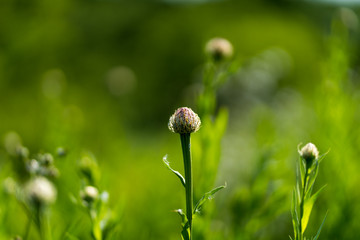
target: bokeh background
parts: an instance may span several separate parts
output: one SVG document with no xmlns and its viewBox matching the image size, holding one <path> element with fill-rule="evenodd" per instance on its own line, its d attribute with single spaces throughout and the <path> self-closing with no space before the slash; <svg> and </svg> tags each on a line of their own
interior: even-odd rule
<svg viewBox="0 0 360 240">
<path fill-rule="evenodd" d="M 90 239 L 89 221 L 86 215 L 72 204 L 69 194 L 78 194 L 81 185 L 76 165 L 84 152 L 91 152 L 97 159 L 101 173 L 100 187 L 110 193 L 110 204 L 119 217 L 118 239 L 180 239 L 180 218 L 171 210 L 185 207 L 183 187 L 161 161 L 166 153 L 174 168 L 182 172 L 182 158 L 179 137 L 166 129 L 169 117 L 179 106 L 190 106 L 196 111 L 196 99 L 201 91 L 202 73 L 207 59 L 204 52 L 206 42 L 213 37 L 225 37 L 233 44 L 235 71 L 217 92 L 217 107 L 227 108 L 229 115 L 228 124 L 220 146 L 221 154 L 214 185 L 227 183 L 227 188 L 218 193 L 215 199 L 207 204 L 212 208 L 212 219 L 205 231 L 205 239 L 286 239 L 293 234 L 290 211 L 292 190 L 294 185 L 298 143 L 316 143 L 321 153 L 331 150 L 321 165 L 316 188 L 328 184 L 315 205 L 307 231 L 308 236 L 315 234 L 327 210 L 328 216 L 321 235 L 321 239 L 360 239 L 360 192 L 358 188 L 360 164 L 360 102 L 358 1 L 302 1 L 280 0 L 229 1 L 194 1 L 170 0 L 166 1 L 68 0 L 1 0 L 0 5 L 0 133 L 2 139 L 11 131 L 18 133 L 31 153 L 44 152 L 55 153 L 58 146 L 64 147 L 68 153 L 67 157 L 55 160 L 61 174 L 55 182 L 58 189 L 58 202 L 52 207 L 51 223 L 59 237 L 69 223 L 78 222 L 80 227 L 69 231 L 80 239 Z M 27 217 L 14 198 L 3 196 L 0 202 L 0 224 L 1 240 L 23 233 Z M 0 152 L 0 180 L 14 176 L 9 157 L 2 142 Z M 194 133 L 195 196 L 201 196 L 195 185 L 207 177 L 200 174 L 203 166 L 197 163 L 197 152 L 201 151 Z M 34 240 L 38 237 L 34 229 L 31 234 Z"/>
</svg>

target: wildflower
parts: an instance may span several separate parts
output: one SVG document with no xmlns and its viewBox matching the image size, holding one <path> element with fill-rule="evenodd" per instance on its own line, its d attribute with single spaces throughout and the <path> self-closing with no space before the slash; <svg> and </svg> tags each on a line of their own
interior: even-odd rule
<svg viewBox="0 0 360 240">
<path fill-rule="evenodd" d="M 313 161 L 319 157 L 319 152 L 315 145 L 312 143 L 307 143 L 299 152 L 300 156 L 304 159 L 307 166 L 308 167 L 312 165 Z"/>
<path fill-rule="evenodd" d="M 64 157 L 67 153 L 66 149 L 62 147 L 58 147 L 56 151 L 58 156 L 60 157 Z"/>
<path fill-rule="evenodd" d="M 40 163 L 44 166 L 48 166 L 52 165 L 54 161 L 53 157 L 50 153 L 46 153 L 42 155 L 41 154 L 39 161 L 40 159 Z"/>
<path fill-rule="evenodd" d="M 206 44 L 206 48 L 205 48 L 207 55 L 208 55 L 215 61 L 220 61 L 222 60 L 231 58 L 233 55 L 233 47 L 231 43 L 226 39 L 222 38 L 213 38 Z"/>
<path fill-rule="evenodd" d="M 39 173 L 40 169 L 40 165 L 38 161 L 36 159 L 32 159 L 30 160 L 26 163 L 26 167 L 29 173 L 34 174 L 35 174 Z"/>
<path fill-rule="evenodd" d="M 186 107 L 182 107 L 177 109 L 174 114 L 170 117 L 168 125 L 169 130 L 170 130 L 175 133 L 179 133 L 181 134 L 188 133 L 192 133 L 198 131 L 200 127 L 201 123 L 199 116 L 191 109 Z"/>
<path fill-rule="evenodd" d="M 16 147 L 16 154 L 19 158 L 23 159 L 27 159 L 29 156 L 29 150 L 25 147 L 20 145 Z"/>
<path fill-rule="evenodd" d="M 52 183 L 47 179 L 43 177 L 37 177 L 27 183 L 25 187 L 25 195 L 28 201 L 29 200 L 31 204 L 40 205 L 45 205 L 54 203 L 56 199 L 57 193 L 56 189 Z"/>
<path fill-rule="evenodd" d="M 80 193 L 81 197 L 86 203 L 90 203 L 94 201 L 98 198 L 99 194 L 98 189 L 92 186 L 86 186 L 82 192 Z"/>
</svg>

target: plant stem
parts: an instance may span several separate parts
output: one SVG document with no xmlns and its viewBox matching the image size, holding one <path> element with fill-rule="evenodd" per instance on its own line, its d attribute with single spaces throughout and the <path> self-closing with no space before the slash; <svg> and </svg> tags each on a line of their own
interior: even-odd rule
<svg viewBox="0 0 360 240">
<path fill-rule="evenodd" d="M 307 167 L 306 166 L 305 172 L 303 188 L 302 193 L 300 205 L 300 218 L 299 225 L 300 231 L 299 236 L 299 240 L 303 240 L 302 220 L 304 211 L 304 205 L 306 190 L 307 184 L 307 180 L 309 168 Z"/>
<path fill-rule="evenodd" d="M 192 172 L 192 165 L 190 147 L 191 149 L 190 138 L 190 133 L 189 133 L 180 134 L 182 148 L 184 164 L 185 176 L 185 181 L 186 203 L 186 214 L 188 221 L 190 232 L 190 240 L 192 239 L 192 225 L 193 203 L 193 193 Z"/>
<path fill-rule="evenodd" d="M 32 221 L 31 216 L 28 216 L 28 221 L 26 227 L 24 236 L 24 240 L 27 240 L 30 232 L 31 224 Z"/>
</svg>

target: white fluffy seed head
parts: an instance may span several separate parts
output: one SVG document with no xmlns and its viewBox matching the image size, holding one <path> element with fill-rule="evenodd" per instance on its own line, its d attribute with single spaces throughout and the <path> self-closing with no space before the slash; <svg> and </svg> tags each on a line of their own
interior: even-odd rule
<svg viewBox="0 0 360 240">
<path fill-rule="evenodd" d="M 231 58 L 233 55 L 233 47 L 231 43 L 226 39 L 222 38 L 214 38 L 210 40 L 209 40 L 207 44 L 206 45 L 205 50 L 207 54 L 208 55 L 215 61 L 220 61 L 222 60 Z"/>
<path fill-rule="evenodd" d="M 312 143 L 307 143 L 299 152 L 300 156 L 305 160 L 307 165 L 310 166 L 313 162 L 314 160 L 318 159 L 319 155 L 319 152 L 316 146 Z"/>
<path fill-rule="evenodd" d="M 176 110 L 174 114 L 170 117 L 168 125 L 169 130 L 175 133 L 179 133 L 181 134 L 188 133 L 192 133 L 198 131 L 200 127 L 201 123 L 199 116 L 191 109 L 186 107 L 181 107 Z"/>
<path fill-rule="evenodd" d="M 25 195 L 27 199 L 28 200 L 32 203 L 43 205 L 54 203 L 56 199 L 57 193 L 55 186 L 47 179 L 43 177 L 36 177 L 28 182 L 25 187 Z"/>
</svg>

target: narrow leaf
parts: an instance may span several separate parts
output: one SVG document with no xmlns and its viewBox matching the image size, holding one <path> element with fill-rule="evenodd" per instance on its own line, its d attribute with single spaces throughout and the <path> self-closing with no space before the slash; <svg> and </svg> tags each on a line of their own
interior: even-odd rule
<svg viewBox="0 0 360 240">
<path fill-rule="evenodd" d="M 320 234 L 325 221 L 327 216 L 328 212 L 326 213 L 321 225 L 320 224 L 320 228 L 319 228 L 317 233 L 315 237 L 314 236 L 314 240 L 317 240 Z"/>
<path fill-rule="evenodd" d="M 183 176 L 177 171 L 171 168 L 170 165 L 169 161 L 167 160 L 167 156 L 166 154 L 163 158 L 163 161 L 167 168 L 173 172 L 180 180 L 183 186 L 185 187 L 185 180 Z"/>
<path fill-rule="evenodd" d="M 182 225 L 185 226 L 185 224 L 187 221 L 186 215 L 185 214 L 182 209 L 176 209 L 178 210 L 174 210 L 174 212 L 178 213 L 180 216 L 182 220 Z"/>
<path fill-rule="evenodd" d="M 301 186 L 305 185 L 304 184 L 305 173 L 306 169 L 303 161 L 301 157 L 298 160 L 298 169 L 299 169 L 298 171 L 300 172 L 298 176 L 297 175 L 298 179 L 300 176 L 301 182 Z"/>
<path fill-rule="evenodd" d="M 195 214 L 199 211 L 201 207 L 207 200 L 211 200 L 213 198 L 214 194 L 218 192 L 220 190 L 224 188 L 226 188 L 226 182 L 225 185 L 217 187 L 218 188 L 215 188 L 208 192 L 204 194 L 202 198 L 200 199 L 196 205 L 195 205 L 193 214 Z"/>
<path fill-rule="evenodd" d="M 302 232 L 303 234 L 307 226 L 312 209 L 313 206 L 320 193 L 326 186 L 325 184 L 323 187 L 318 190 L 318 191 L 305 201 L 304 206 L 304 211 L 302 220 L 302 224 L 303 228 L 302 227 Z"/>
<path fill-rule="evenodd" d="M 319 165 L 317 162 L 310 176 L 308 181 L 308 185 L 305 195 L 305 199 L 310 198 L 313 187 L 318 174 L 319 169 Z"/>
<path fill-rule="evenodd" d="M 317 162 L 320 163 L 330 151 L 330 148 L 327 152 L 319 156 Z"/>
<path fill-rule="evenodd" d="M 297 238 L 297 234 L 299 231 L 299 223 L 297 214 L 296 209 L 297 203 L 296 199 L 297 199 L 296 195 L 296 191 L 294 188 L 293 193 L 293 194 L 291 206 L 291 212 L 292 220 L 294 231 L 294 236 L 296 240 Z"/>
<path fill-rule="evenodd" d="M 188 222 L 183 226 L 183 228 L 181 233 L 182 239 L 183 240 L 190 240 L 190 230 Z"/>
<path fill-rule="evenodd" d="M 65 235 L 65 239 L 75 240 L 79 240 L 80 239 L 74 236 L 68 232 L 66 232 Z"/>
<path fill-rule="evenodd" d="M 218 113 L 217 118 L 216 116 L 215 127 L 215 131 L 219 137 L 223 136 L 225 132 L 228 122 L 229 115 L 227 109 L 225 108 L 221 108 Z"/>
</svg>

